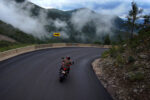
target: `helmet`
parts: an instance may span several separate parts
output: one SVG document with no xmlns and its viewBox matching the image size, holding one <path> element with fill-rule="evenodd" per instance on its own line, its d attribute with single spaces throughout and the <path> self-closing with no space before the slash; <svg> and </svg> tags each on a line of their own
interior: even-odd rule
<svg viewBox="0 0 150 100">
<path fill-rule="evenodd" d="M 69 60 L 70 60 L 70 57 L 69 56 L 65 57 Z"/>
</svg>

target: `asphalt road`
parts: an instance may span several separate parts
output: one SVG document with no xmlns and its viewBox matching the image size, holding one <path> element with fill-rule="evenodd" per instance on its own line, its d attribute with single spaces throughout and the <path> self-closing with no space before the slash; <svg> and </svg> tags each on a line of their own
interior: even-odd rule
<svg viewBox="0 0 150 100">
<path fill-rule="evenodd" d="M 0 63 L 0 100 L 112 100 L 112 99 L 97 78 L 91 66 L 91 62 L 96 58 L 100 57 L 101 53 L 106 49 L 94 48 L 73 48 L 75 47 L 70 48 L 66 47 L 67 48 L 56 48 L 36 51 L 20 55 L 1 62 Z M 66 55 L 71 56 L 75 63 L 71 68 L 69 77 L 62 83 L 59 82 L 59 76 L 58 71 L 60 67 L 61 63 L 61 57 L 66 56 Z"/>
</svg>

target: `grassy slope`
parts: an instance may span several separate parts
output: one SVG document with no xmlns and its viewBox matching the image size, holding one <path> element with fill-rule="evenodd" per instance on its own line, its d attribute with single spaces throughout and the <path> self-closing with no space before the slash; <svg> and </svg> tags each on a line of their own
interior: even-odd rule
<svg viewBox="0 0 150 100">
<path fill-rule="evenodd" d="M 25 33 L 17 29 L 12 26 L 1 21 L 0 22 L 0 34 L 7 36 L 17 41 L 17 42 L 24 43 L 35 43 L 40 42 L 40 40 L 36 38 L 31 35 Z"/>
<path fill-rule="evenodd" d="M 15 40 L 17 41 L 13 43 L 5 40 L 0 41 L 0 53 L 1 51 L 5 51 L 7 50 L 21 47 L 26 46 L 32 44 L 42 43 L 44 42 L 36 38 L 31 35 L 25 33 L 17 29 L 12 26 L 1 21 L 0 22 L 0 34 L 4 36 L 6 36 L 14 40 Z"/>
</svg>

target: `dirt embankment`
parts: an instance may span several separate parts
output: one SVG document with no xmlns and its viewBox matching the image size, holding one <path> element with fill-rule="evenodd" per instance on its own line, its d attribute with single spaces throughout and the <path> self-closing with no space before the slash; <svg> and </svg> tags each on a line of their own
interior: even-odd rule
<svg viewBox="0 0 150 100">
<path fill-rule="evenodd" d="M 98 78 L 106 89 L 110 94 L 113 98 L 115 100 L 150 100 L 150 79 L 149 81 L 150 72 L 148 72 L 150 68 L 150 62 L 144 62 L 147 69 L 146 70 L 142 70 L 142 73 L 145 75 L 143 80 L 141 81 L 134 81 L 133 78 L 135 78 L 135 76 L 133 74 L 127 73 L 125 69 L 121 68 L 118 68 L 118 67 L 114 65 L 115 60 L 110 58 L 104 58 L 106 59 L 101 58 L 103 59 L 96 59 L 92 64 L 94 70 Z M 136 77 L 137 77 L 140 78 L 142 78 L 141 77 L 138 73 Z M 138 61 L 134 63 L 136 64 Z"/>
<path fill-rule="evenodd" d="M 0 34 L 0 41 L 5 40 L 3 41 L 15 42 L 17 41 L 13 39 L 6 36 Z"/>
</svg>

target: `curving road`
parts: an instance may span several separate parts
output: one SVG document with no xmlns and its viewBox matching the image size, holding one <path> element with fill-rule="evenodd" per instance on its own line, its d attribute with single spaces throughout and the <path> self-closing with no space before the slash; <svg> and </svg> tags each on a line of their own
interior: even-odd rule
<svg viewBox="0 0 150 100">
<path fill-rule="evenodd" d="M 0 100 L 112 100 L 112 99 L 105 89 L 103 87 L 97 78 L 93 70 L 92 71 L 91 63 L 94 59 L 100 57 L 101 53 L 106 49 L 94 48 L 81 48 L 68 47 L 64 48 L 57 48 L 41 50 L 28 53 L 17 56 L 4 61 L 0 62 Z M 69 77 L 63 83 L 59 83 L 58 76 L 58 72 L 60 65 L 61 61 L 61 57 L 65 56 L 67 55 L 71 56 L 75 63 L 72 67 L 70 73 Z"/>
</svg>

